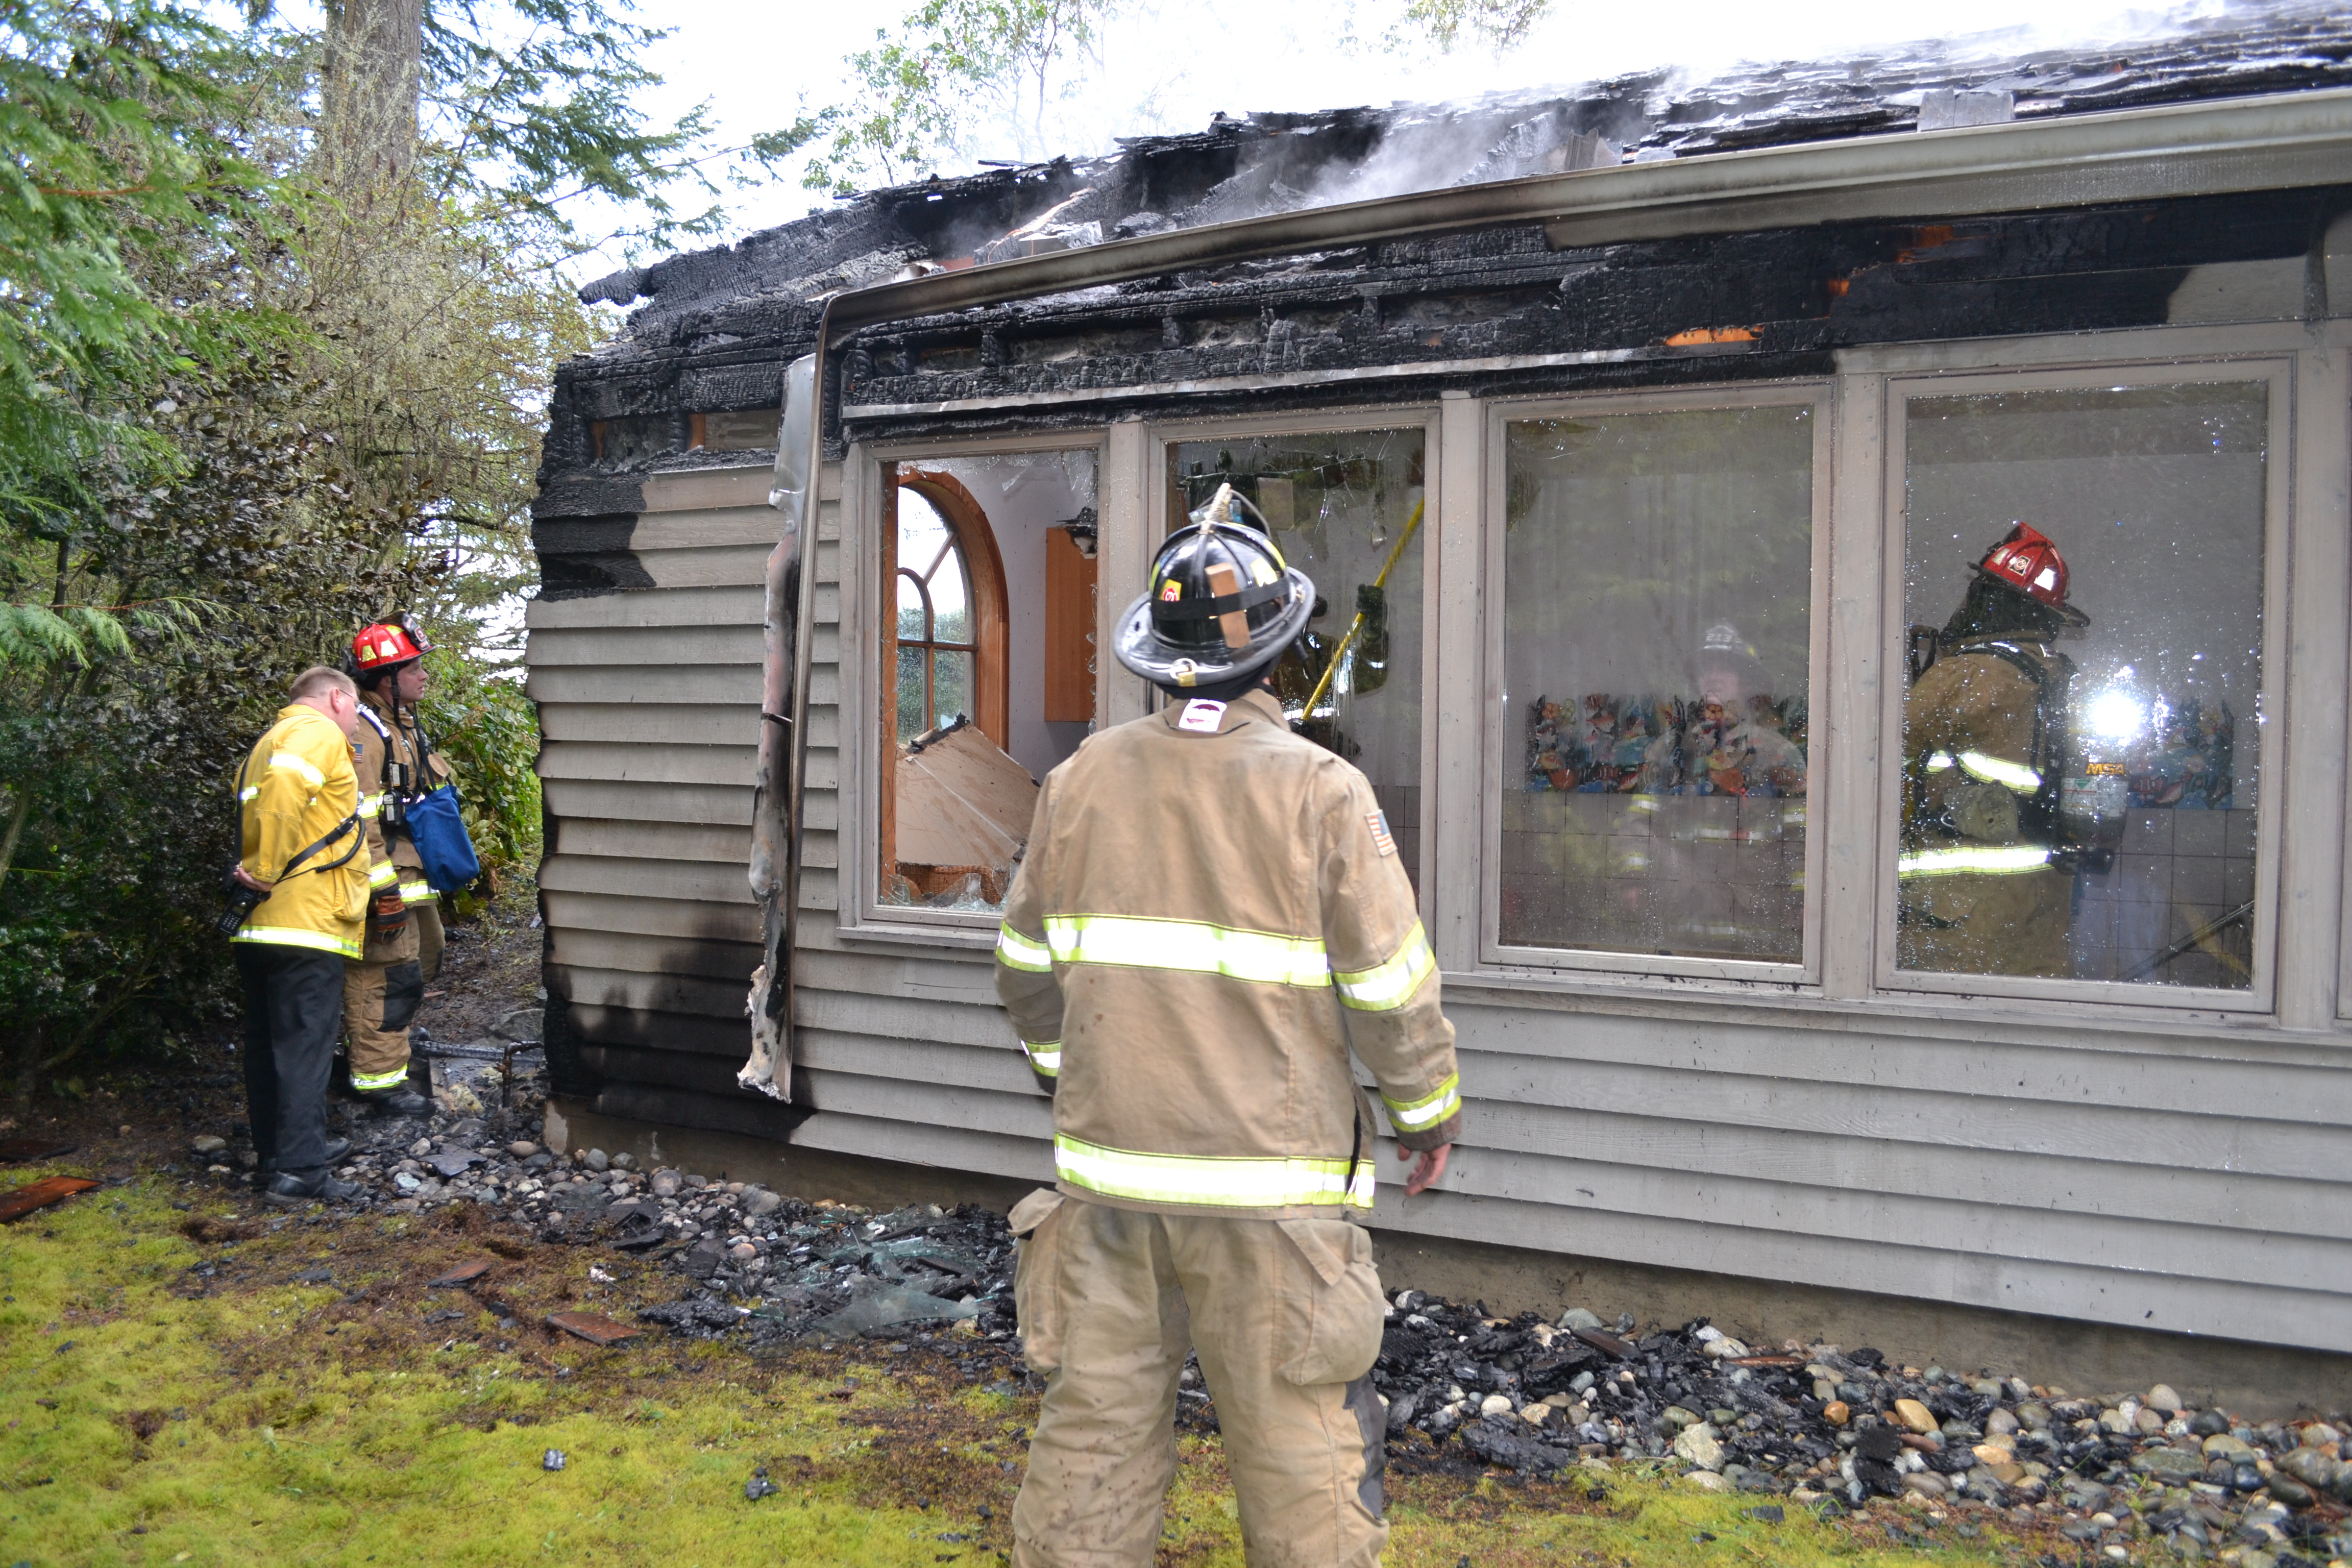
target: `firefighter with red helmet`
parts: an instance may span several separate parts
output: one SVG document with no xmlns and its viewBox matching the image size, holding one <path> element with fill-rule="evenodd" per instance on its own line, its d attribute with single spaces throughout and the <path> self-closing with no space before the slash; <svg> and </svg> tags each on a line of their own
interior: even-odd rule
<svg viewBox="0 0 2352 1568">
<path fill-rule="evenodd" d="M 423 658 L 434 646 L 405 615 L 398 615 L 362 629 L 352 643 L 352 670 L 361 690 L 356 768 L 375 868 L 363 958 L 346 963 L 344 1009 L 352 1089 L 387 1115 L 417 1116 L 430 1110 L 430 1100 L 410 1083 L 410 1029 L 426 982 L 436 972 L 444 940 L 436 895 L 405 826 L 405 810 L 414 800 L 446 781 L 447 771 L 421 728 L 415 708 L 428 679 Z"/>
<path fill-rule="evenodd" d="M 2088 616 L 2069 603 L 2068 569 L 2056 545 L 2035 528 L 2020 521 L 1976 566 L 1965 600 L 1941 631 L 1914 631 L 1913 681 L 1905 707 L 1903 838 L 1898 868 L 1898 961 L 1904 968 L 1948 973 L 2063 976 L 2069 973 L 2074 867 L 2059 809 L 2066 742 L 2066 699 L 2074 666 L 2054 645 L 2060 637 L 2088 625 Z"/>
<path fill-rule="evenodd" d="M 1416 1194 L 1441 1176 L 1461 1118 L 1459 1081 L 1434 960 L 1385 818 L 1360 771 L 1291 730 L 1268 676 L 1310 618 L 1316 590 L 1262 531 L 1239 522 L 1228 487 L 1165 544 L 1113 640 L 1119 661 L 1168 695 L 1164 710 L 1096 734 L 1046 777 L 999 936 L 998 988 L 1041 1085 L 1052 1094 L 1057 1186 L 1029 1194 L 1011 1213 L 1021 1247 L 1014 1285 L 1025 1359 L 1047 1384 L 1013 1523 L 1014 1568 L 1150 1568 L 1175 1460 L 1172 1419 L 1188 1351 L 1196 1349 L 1220 1417 L 1249 1562 L 1370 1566 L 1380 1558 L 1385 1416 L 1370 1380 L 1387 1310 L 1360 1215 L 1372 1205 L 1375 1114 L 1349 1067 L 1351 1051 L 1375 1082 Z"/>
</svg>

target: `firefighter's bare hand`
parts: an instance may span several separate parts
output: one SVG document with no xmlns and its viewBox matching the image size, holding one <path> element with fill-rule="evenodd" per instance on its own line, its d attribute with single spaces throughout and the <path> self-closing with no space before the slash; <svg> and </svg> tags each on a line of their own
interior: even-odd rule
<svg viewBox="0 0 2352 1568">
<path fill-rule="evenodd" d="M 1408 1176 L 1405 1186 L 1406 1195 L 1418 1195 L 1440 1179 L 1444 1173 L 1451 1149 L 1450 1143 L 1429 1150 L 1418 1152 L 1402 1148 L 1398 1150 L 1399 1159 L 1416 1162 Z"/>
<path fill-rule="evenodd" d="M 273 883 L 256 879 L 240 865 L 234 868 L 234 875 L 236 880 L 250 889 L 266 894 L 269 893 L 274 887 Z"/>
</svg>

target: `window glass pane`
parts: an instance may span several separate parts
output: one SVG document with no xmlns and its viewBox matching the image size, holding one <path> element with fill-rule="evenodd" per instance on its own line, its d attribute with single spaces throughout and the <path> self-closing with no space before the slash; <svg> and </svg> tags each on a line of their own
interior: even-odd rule
<svg viewBox="0 0 2352 1568">
<path fill-rule="evenodd" d="M 916 489 L 900 488 L 896 496 L 898 521 L 898 565 L 920 576 L 928 576 L 942 551 L 949 548 L 953 539 L 948 525 L 929 500 Z"/>
<path fill-rule="evenodd" d="M 897 653 L 896 727 L 898 743 L 902 745 L 929 728 L 926 717 L 928 707 L 925 679 L 929 651 L 919 647 L 900 647 Z"/>
<path fill-rule="evenodd" d="M 1507 945 L 1792 963 L 1801 960 L 1808 773 L 1813 411 L 1803 405 L 1748 409 L 1597 414 L 1512 423 L 1507 428 L 1503 587 L 1507 777 L 1501 819 L 1500 940 Z"/>
<path fill-rule="evenodd" d="M 939 649 L 932 651 L 933 680 L 930 723 L 932 727 L 942 726 L 961 717 L 969 718 L 974 705 L 972 698 L 972 654 Z"/>
<path fill-rule="evenodd" d="M 1906 610 L 1911 627 L 1904 743 L 1903 852 L 1898 867 L 1897 960 L 1905 969 L 2244 989 L 2252 984 L 2255 811 L 2258 783 L 2267 389 L 2260 384 L 2017 393 L 1911 399 L 1906 411 Z M 2007 558 L 1978 569 L 2007 540 Z"/>
<path fill-rule="evenodd" d="M 940 642 L 968 644 L 974 639 L 967 575 L 961 551 L 950 548 L 941 559 L 927 583 L 933 605 L 933 639 Z"/>
<path fill-rule="evenodd" d="M 1177 529 L 1226 481 L 1262 510 L 1286 559 L 1315 581 L 1319 603 L 1307 634 L 1275 668 L 1276 685 L 1295 729 L 1363 770 L 1381 805 L 1407 875 L 1418 882 L 1419 857 L 1424 431 L 1402 429 L 1321 435 L 1250 437 L 1174 444 L 1169 448 L 1170 524 Z"/>
<path fill-rule="evenodd" d="M 898 637 L 902 641 L 929 641 L 923 590 L 911 572 L 902 570 L 897 577 Z"/>
</svg>

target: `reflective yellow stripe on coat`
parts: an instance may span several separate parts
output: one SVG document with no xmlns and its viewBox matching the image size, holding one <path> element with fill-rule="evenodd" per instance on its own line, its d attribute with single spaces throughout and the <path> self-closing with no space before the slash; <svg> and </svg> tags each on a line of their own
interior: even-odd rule
<svg viewBox="0 0 2352 1568">
<path fill-rule="evenodd" d="M 1089 963 L 1215 973 L 1244 981 L 1317 988 L 1328 987 L 1333 980 L 1322 942 L 1185 921 L 1094 914 L 1049 916 L 1043 923 L 1053 961 L 1069 964 Z"/>
<path fill-rule="evenodd" d="M 240 929 L 231 940 L 235 942 L 306 948 L 334 953 L 354 961 L 362 960 L 363 954 L 361 943 L 341 941 L 323 933 L 300 928 L 247 925 Z"/>
<path fill-rule="evenodd" d="M 1013 969 L 1031 973 L 1048 973 L 1052 966 L 1052 953 L 1045 943 L 1034 941 L 1005 924 L 1001 926 L 996 952 L 999 962 Z"/>
<path fill-rule="evenodd" d="M 1290 1157 L 1201 1157 L 1133 1152 L 1103 1147 L 1057 1132 L 1055 1156 L 1059 1180 L 1109 1198 L 1202 1206 L 1255 1208 L 1329 1205 L 1371 1208 L 1375 1174 L 1370 1162 Z"/>
<path fill-rule="evenodd" d="M 1057 1040 L 1045 1042 L 1032 1042 L 1024 1040 L 1022 1044 L 1030 1064 L 1036 1072 L 1046 1077 L 1057 1077 L 1061 1059 L 1061 1042 Z"/>
<path fill-rule="evenodd" d="M 1962 847 L 1921 851 L 1898 858 L 1898 877 L 1914 878 L 1969 874 L 1981 875 L 2015 874 L 2041 869 L 2048 864 L 2052 852 L 2046 847 L 2031 846 L 1994 847 Z"/>
<path fill-rule="evenodd" d="M 1398 952 L 1385 963 L 1361 972 L 1338 972 L 1333 975 L 1341 1003 L 1360 1011 L 1391 1011 L 1402 1006 L 1436 966 L 1423 924 L 1416 921 Z"/>
<path fill-rule="evenodd" d="M 354 1072 L 352 1076 L 352 1088 L 360 1093 L 370 1093 L 400 1086 L 407 1080 L 409 1073 L 405 1065 L 383 1073 L 371 1075 Z"/>
<path fill-rule="evenodd" d="M 1414 1131 L 1434 1125 L 1459 1111 L 1461 1108 L 1458 1074 L 1448 1078 L 1434 1093 L 1417 1101 L 1401 1102 L 1381 1095 L 1394 1125 L 1402 1130 Z"/>
</svg>

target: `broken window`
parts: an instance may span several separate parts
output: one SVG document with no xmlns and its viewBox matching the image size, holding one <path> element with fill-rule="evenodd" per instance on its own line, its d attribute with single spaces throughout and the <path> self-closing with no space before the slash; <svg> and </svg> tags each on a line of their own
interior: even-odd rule
<svg viewBox="0 0 2352 1568">
<path fill-rule="evenodd" d="M 1096 683 L 1094 568 L 1096 454 L 1090 449 L 931 458 L 884 465 L 880 574 L 884 587 L 877 899 L 882 905 L 985 914 L 1000 910 L 1031 824 L 1039 779 L 1076 749 L 1091 727 Z"/>
<path fill-rule="evenodd" d="M 1296 731 L 1361 768 L 1387 817 L 1403 868 L 1418 888 L 1421 867 L 1423 470 L 1426 433 L 1418 428 L 1293 435 L 1244 435 L 1170 444 L 1168 522 L 1172 532 L 1227 483 L 1259 510 L 1286 561 L 1314 580 L 1318 597 L 1307 631 L 1272 670 L 1276 689 Z"/>
<path fill-rule="evenodd" d="M 1497 933 L 1503 946 L 1794 964 L 1804 958 L 1817 412 L 1809 402 L 1683 410 L 1593 410 L 1506 423 L 1499 665 L 1505 686 Z"/>
<path fill-rule="evenodd" d="M 2242 990 L 2252 986 L 2269 386 L 2258 382 L 1991 392 L 1908 398 L 1903 421 L 1908 637 L 1895 945 L 1900 968 L 1947 974 L 2027 976 Z"/>
</svg>

